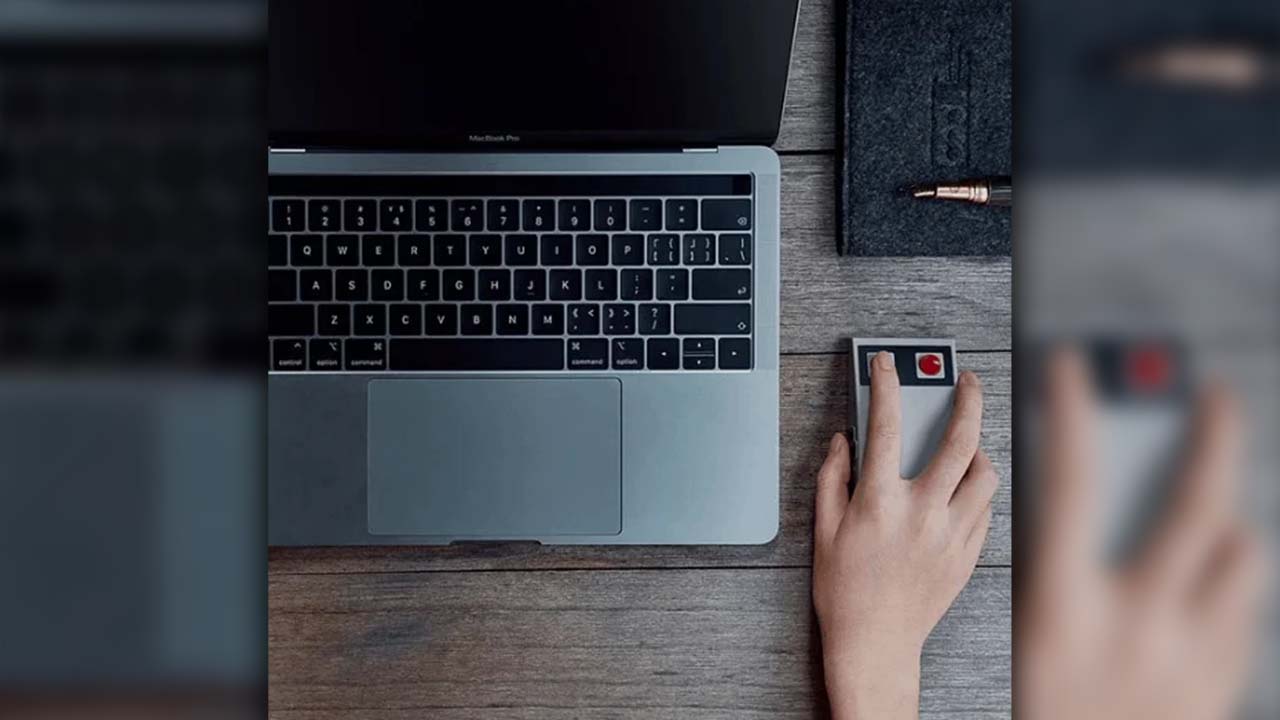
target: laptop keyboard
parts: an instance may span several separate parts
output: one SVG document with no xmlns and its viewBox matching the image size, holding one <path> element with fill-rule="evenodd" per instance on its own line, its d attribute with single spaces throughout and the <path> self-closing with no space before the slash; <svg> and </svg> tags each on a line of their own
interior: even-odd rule
<svg viewBox="0 0 1280 720">
<path fill-rule="evenodd" d="M 750 175 L 284 176 L 270 177 L 269 302 L 270 367 L 274 371 L 739 371 L 752 369 L 754 207 Z"/>
</svg>

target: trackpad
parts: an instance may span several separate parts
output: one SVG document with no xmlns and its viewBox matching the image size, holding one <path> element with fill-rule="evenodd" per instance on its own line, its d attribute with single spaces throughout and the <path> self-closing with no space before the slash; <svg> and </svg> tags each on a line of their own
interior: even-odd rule
<svg viewBox="0 0 1280 720">
<path fill-rule="evenodd" d="M 576 534 L 618 534 L 621 530 L 621 383 L 615 379 L 471 379 L 375 380 L 368 384 L 368 525 L 371 534 L 514 538 Z"/>
</svg>

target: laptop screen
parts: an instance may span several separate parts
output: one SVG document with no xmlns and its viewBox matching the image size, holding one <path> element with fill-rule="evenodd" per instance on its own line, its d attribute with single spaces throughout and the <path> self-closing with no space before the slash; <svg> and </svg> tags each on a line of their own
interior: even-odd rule
<svg viewBox="0 0 1280 720">
<path fill-rule="evenodd" d="M 772 144 L 779 129 L 798 0 L 362 0 L 269 0 L 269 110 L 272 147 L 509 150 L 533 148 L 681 147 L 723 144 Z"/>
</svg>

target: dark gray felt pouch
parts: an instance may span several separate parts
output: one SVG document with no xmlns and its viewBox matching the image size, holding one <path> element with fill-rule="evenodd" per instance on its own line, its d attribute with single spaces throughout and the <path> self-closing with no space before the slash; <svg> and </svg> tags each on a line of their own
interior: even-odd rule
<svg viewBox="0 0 1280 720">
<path fill-rule="evenodd" d="M 1011 175 L 1012 106 L 1011 37 L 1012 0 L 841 0 L 843 46 L 840 52 L 842 85 L 838 122 L 841 170 L 838 184 L 838 222 L 846 254 L 865 256 L 999 256 L 1011 252 L 1011 209 L 913 199 L 903 189 L 915 184 L 994 175 Z"/>
</svg>

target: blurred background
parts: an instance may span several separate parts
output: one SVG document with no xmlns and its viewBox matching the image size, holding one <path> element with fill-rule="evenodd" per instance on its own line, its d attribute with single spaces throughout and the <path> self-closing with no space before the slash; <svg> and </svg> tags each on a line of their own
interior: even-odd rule
<svg viewBox="0 0 1280 720">
<path fill-rule="evenodd" d="M 263 265 L 265 3 L 242 0 L 0 0 L 0 717 L 261 717 L 264 703 L 266 642 L 262 337 Z"/>
<path fill-rule="evenodd" d="M 1223 380 L 1244 404 L 1247 463 L 1241 489 L 1241 511 L 1264 535 L 1274 563 L 1280 505 L 1280 417 L 1280 57 L 1280 4 L 1258 0 L 1058 0 L 1015 4 L 1017 206 L 1015 216 L 1015 299 L 1017 402 L 1019 563 L 1030 556 L 1025 540 L 1035 533 L 1035 513 L 1024 512 L 1035 496 L 1035 385 L 1046 348 L 1066 341 L 1084 350 L 1098 385 L 1104 544 L 1114 561 L 1136 546 L 1165 501 L 1185 442 L 1192 401 L 1207 379 Z M 1262 652 L 1251 668 L 1256 677 L 1241 705 L 1241 718 L 1280 718 L 1280 698 L 1274 680 L 1280 649 L 1280 624 L 1273 606 L 1260 628 Z"/>
<path fill-rule="evenodd" d="M 0 717 L 249 717 L 263 714 L 266 658 L 262 342 L 265 4 L 251 0 L 0 0 Z M 1034 520 L 1020 509 L 1031 490 L 1028 452 L 1034 414 L 1025 407 L 1043 348 L 1066 339 L 1085 348 L 1099 379 L 1106 426 L 1107 546 L 1117 553 L 1140 539 L 1145 520 L 1156 510 L 1184 436 L 1191 398 L 1206 377 L 1224 378 L 1244 401 L 1250 437 L 1243 506 L 1274 545 L 1280 513 L 1280 395 L 1280 4 L 1258 0 L 1048 0 L 1016 3 L 1016 296 L 1020 536 Z M 1266 640 L 1241 717 L 1280 718 L 1275 676 L 1280 628 L 1274 609 L 1259 632 Z"/>
</svg>

